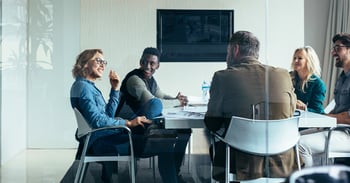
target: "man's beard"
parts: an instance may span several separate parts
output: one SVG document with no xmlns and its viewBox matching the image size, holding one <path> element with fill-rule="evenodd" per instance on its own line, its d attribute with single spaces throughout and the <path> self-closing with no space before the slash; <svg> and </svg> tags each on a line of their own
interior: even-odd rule
<svg viewBox="0 0 350 183">
<path fill-rule="evenodd" d="M 343 61 L 342 60 L 338 60 L 337 62 L 336 60 L 335 66 L 340 68 L 343 67 Z"/>
</svg>

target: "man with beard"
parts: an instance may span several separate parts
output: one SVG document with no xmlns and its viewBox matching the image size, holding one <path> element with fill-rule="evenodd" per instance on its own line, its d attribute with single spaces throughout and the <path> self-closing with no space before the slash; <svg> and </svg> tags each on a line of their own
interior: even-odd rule
<svg viewBox="0 0 350 183">
<path fill-rule="evenodd" d="M 350 58 L 350 33 L 339 33 L 334 36 L 332 40 L 333 42 L 332 55 L 335 59 L 335 66 L 343 69 L 336 82 L 334 92 L 335 106 L 331 112 L 326 115 L 337 118 L 337 124 L 350 124 Z M 307 152 L 303 152 L 302 155 L 305 162 L 305 166 L 313 166 L 312 154 L 316 154 L 324 152 L 324 145 L 329 131 L 322 131 L 320 132 L 314 133 L 301 136 L 300 141 L 300 146 Z M 332 144 L 332 151 L 345 152 L 350 152 L 350 135 L 345 132 L 337 131 L 332 134 L 332 138 L 330 143 Z"/>
<path fill-rule="evenodd" d="M 160 53 L 157 48 L 149 47 L 144 49 L 139 62 L 140 67 L 129 72 L 124 79 L 121 86 L 121 95 L 120 104 L 115 115 L 132 119 L 142 113 L 148 119 L 153 119 L 156 117 L 161 115 L 163 108 L 161 99 L 170 100 L 179 100 L 181 106 L 187 105 L 187 97 L 183 95 L 179 92 L 175 97 L 164 93 L 160 89 L 153 75 L 160 65 L 159 61 Z M 184 156 L 187 144 L 192 132 L 192 129 L 180 129 L 176 131 L 177 135 L 177 139 L 175 144 L 170 152 L 164 152 L 166 150 L 158 145 L 152 148 L 154 152 L 160 153 L 158 156 L 158 168 L 163 182 L 172 183 L 185 182 L 180 174 L 180 170 Z M 138 130 L 133 129 L 133 133 L 144 133 L 145 128 L 139 127 Z M 129 113 L 129 116 L 124 116 L 120 114 Z"/>
<path fill-rule="evenodd" d="M 262 119 L 281 119 L 293 116 L 296 105 L 296 98 L 290 76 L 287 70 L 262 64 L 259 60 L 259 49 L 260 45 L 259 41 L 251 32 L 245 31 L 238 31 L 233 34 L 229 41 L 227 49 L 227 68 L 216 72 L 213 77 L 210 90 L 210 97 L 205 118 L 205 125 L 211 131 L 224 136 L 232 116 L 236 116 L 248 118 L 252 118 L 253 114 L 252 105 L 261 103 L 263 106 L 268 105 L 269 109 L 269 115 L 261 116 Z M 231 148 L 230 168 L 231 172 L 236 174 L 236 179 L 241 180 L 254 179 L 267 176 L 274 177 L 286 177 L 292 172 L 297 169 L 297 162 L 293 148 L 283 153 L 268 157 L 269 170 L 265 170 L 264 157 L 247 153 Z M 224 181 L 225 163 L 225 144 L 218 142 L 215 145 L 215 154 L 213 161 L 213 178 L 219 181 Z"/>
</svg>

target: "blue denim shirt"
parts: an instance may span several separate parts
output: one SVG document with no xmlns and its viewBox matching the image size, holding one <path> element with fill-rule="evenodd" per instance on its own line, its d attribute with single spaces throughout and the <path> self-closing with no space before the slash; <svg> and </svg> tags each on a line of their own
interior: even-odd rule
<svg viewBox="0 0 350 183">
<path fill-rule="evenodd" d="M 92 128 L 97 128 L 111 126 L 121 125 L 125 125 L 126 120 L 119 118 L 114 118 L 115 113 L 119 102 L 119 92 L 112 89 L 110 91 L 108 103 L 106 103 L 100 90 L 96 87 L 94 83 L 81 77 L 77 77 L 71 88 L 70 95 L 70 99 L 72 108 L 77 108 L 82 114 Z M 110 135 L 118 132 L 110 130 L 106 130 L 93 134 L 90 139 L 91 143 L 100 137 Z"/>
<path fill-rule="evenodd" d="M 350 109 L 350 72 L 344 73 L 344 71 L 342 71 L 338 79 L 337 80 L 334 91 L 334 97 L 336 105 L 332 111 L 333 114 L 337 114 L 342 112 L 347 111 Z"/>
</svg>

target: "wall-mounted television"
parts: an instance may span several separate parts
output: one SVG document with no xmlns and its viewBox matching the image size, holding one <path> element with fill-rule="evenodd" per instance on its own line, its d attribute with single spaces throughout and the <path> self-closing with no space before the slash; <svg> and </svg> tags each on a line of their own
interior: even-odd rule
<svg viewBox="0 0 350 183">
<path fill-rule="evenodd" d="M 160 62 L 218 62 L 226 60 L 227 43 L 234 30 L 234 10 L 196 10 L 164 9 L 157 9 L 157 47 L 161 53 Z"/>
</svg>

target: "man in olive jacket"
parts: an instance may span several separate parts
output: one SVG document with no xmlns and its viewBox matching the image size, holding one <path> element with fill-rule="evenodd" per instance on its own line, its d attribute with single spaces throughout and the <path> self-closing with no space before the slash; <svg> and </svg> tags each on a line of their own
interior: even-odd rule
<svg viewBox="0 0 350 183">
<path fill-rule="evenodd" d="M 238 116 L 248 118 L 252 118 L 252 105 L 267 103 L 269 106 L 269 112 L 268 119 L 279 119 L 291 117 L 293 116 L 296 104 L 296 98 L 289 74 L 287 70 L 262 64 L 258 61 L 259 43 L 258 39 L 251 33 L 246 31 L 239 31 L 234 33 L 230 39 L 227 49 L 227 69 L 218 71 L 213 75 L 210 91 L 210 98 L 206 115 L 205 120 L 206 127 L 211 131 L 224 135 L 232 116 Z M 236 174 L 236 178 L 239 180 L 253 179 L 268 176 L 264 169 L 264 158 L 245 153 L 231 148 L 231 172 Z M 270 177 L 287 177 L 292 171 L 297 169 L 297 162 L 293 148 L 287 152 L 269 157 L 269 173 Z M 215 150 L 213 177 L 217 180 L 224 181 L 225 159 L 225 145 L 222 143 L 216 143 Z"/>
</svg>

